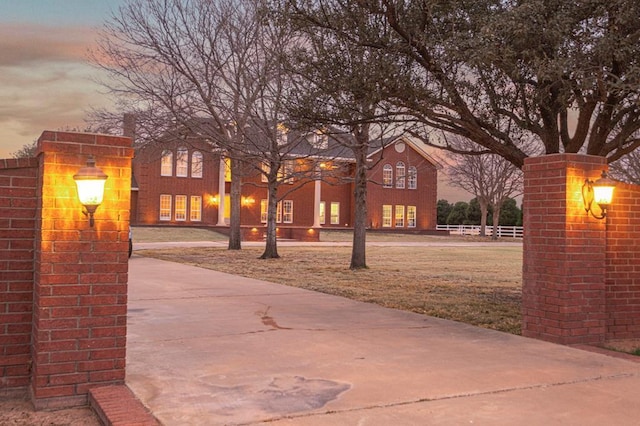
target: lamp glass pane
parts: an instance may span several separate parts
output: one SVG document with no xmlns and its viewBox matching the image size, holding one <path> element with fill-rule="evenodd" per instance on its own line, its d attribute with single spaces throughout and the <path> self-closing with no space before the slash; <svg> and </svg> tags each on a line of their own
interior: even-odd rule
<svg viewBox="0 0 640 426">
<path fill-rule="evenodd" d="M 102 179 L 98 180 L 88 180 L 76 180 L 78 195 L 81 204 L 86 205 L 100 205 L 103 200 L 105 180 Z"/>
<path fill-rule="evenodd" d="M 613 186 L 594 186 L 594 201 L 598 204 L 604 204 L 608 205 L 611 204 L 614 188 Z"/>
</svg>

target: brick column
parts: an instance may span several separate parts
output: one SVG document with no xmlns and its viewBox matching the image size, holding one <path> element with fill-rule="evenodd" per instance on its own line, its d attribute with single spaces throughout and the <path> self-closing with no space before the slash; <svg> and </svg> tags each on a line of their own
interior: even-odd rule
<svg viewBox="0 0 640 426">
<path fill-rule="evenodd" d="M 595 344 L 604 342 L 605 330 L 606 220 L 594 219 L 584 211 L 581 189 L 586 177 L 595 180 L 606 167 L 606 160 L 600 157 L 572 154 L 556 154 L 526 159 L 524 169 L 525 182 L 523 207 L 524 213 L 523 309 L 523 335 L 563 344 Z"/>
<path fill-rule="evenodd" d="M 34 276 L 34 307 L 32 353 L 31 397 L 36 409 L 64 407 L 87 404 L 88 389 L 97 385 L 124 384 L 127 298 L 128 248 L 128 231 L 132 148 L 130 138 L 63 132 L 44 132 L 38 142 L 40 192 L 37 223 Z M 104 203 L 95 212 L 95 225 L 92 229 L 77 198 L 73 175 L 85 164 L 89 154 L 95 157 L 97 166 L 107 174 Z"/>
</svg>

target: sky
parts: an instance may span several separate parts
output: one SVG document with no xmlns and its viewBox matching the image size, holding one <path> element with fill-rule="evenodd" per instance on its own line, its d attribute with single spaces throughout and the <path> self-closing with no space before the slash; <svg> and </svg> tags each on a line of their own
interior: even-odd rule
<svg viewBox="0 0 640 426">
<path fill-rule="evenodd" d="M 102 87 L 94 81 L 99 75 L 98 71 L 87 63 L 87 56 L 95 41 L 97 31 L 108 17 L 125 0 L 0 0 L 0 158 L 10 158 L 12 153 L 37 139 L 44 130 L 53 130 L 84 127 L 84 117 L 91 107 L 101 107 L 109 104 L 109 98 L 101 93 Z"/>
<path fill-rule="evenodd" d="M 0 158 L 10 158 L 11 154 L 37 139 L 46 130 L 63 130 L 85 127 L 84 118 L 90 109 L 109 106 L 112 100 L 103 93 L 105 89 L 95 81 L 101 77 L 100 71 L 90 65 L 87 60 L 89 50 L 96 44 L 97 32 L 125 0 L 0 0 Z M 468 192 L 448 187 L 444 174 L 440 172 L 438 197 L 452 201 L 467 201 L 473 197 Z"/>
</svg>

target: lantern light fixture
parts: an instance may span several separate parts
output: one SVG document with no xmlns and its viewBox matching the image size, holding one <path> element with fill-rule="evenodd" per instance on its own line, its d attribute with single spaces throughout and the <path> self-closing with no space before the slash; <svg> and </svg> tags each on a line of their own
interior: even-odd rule
<svg viewBox="0 0 640 426">
<path fill-rule="evenodd" d="M 108 176 L 100 169 L 96 165 L 95 159 L 92 155 L 88 157 L 86 166 L 80 168 L 73 178 L 76 183 L 78 196 L 80 203 L 84 206 L 83 213 L 89 216 L 89 223 L 90 227 L 94 227 L 94 214 L 98 206 L 102 203 L 104 194 L 104 186 Z"/>
<path fill-rule="evenodd" d="M 616 181 L 608 177 L 606 171 L 603 171 L 600 178 L 594 181 L 587 178 L 582 188 L 582 195 L 586 212 L 591 214 L 595 219 L 604 219 L 607 214 L 607 210 L 611 203 L 613 197 L 613 193 L 616 185 Z M 601 208 L 601 215 L 596 215 L 593 211 L 593 205 L 594 201 Z"/>
</svg>

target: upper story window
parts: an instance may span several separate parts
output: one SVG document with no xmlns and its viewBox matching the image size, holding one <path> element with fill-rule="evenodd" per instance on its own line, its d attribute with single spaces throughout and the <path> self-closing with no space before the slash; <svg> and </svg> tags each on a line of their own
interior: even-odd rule
<svg viewBox="0 0 640 426">
<path fill-rule="evenodd" d="M 196 178 L 203 178 L 203 154 L 199 151 L 193 151 L 191 158 L 191 177 Z"/>
<path fill-rule="evenodd" d="M 161 176 L 173 176 L 173 153 L 167 149 L 162 152 L 161 165 Z"/>
<path fill-rule="evenodd" d="M 176 158 L 176 176 L 180 177 L 184 177 L 188 176 L 188 150 L 182 147 L 178 148 Z"/>
<path fill-rule="evenodd" d="M 225 168 L 224 175 L 225 182 L 231 182 L 232 177 L 231 172 L 231 159 L 227 157 L 225 158 L 224 159 L 224 164 Z"/>
<path fill-rule="evenodd" d="M 394 187 L 393 186 L 393 167 L 389 164 L 385 164 L 383 167 L 383 187 L 388 188 Z"/>
<path fill-rule="evenodd" d="M 417 170 L 415 166 L 410 166 L 408 170 L 408 189 L 417 189 Z"/>
<path fill-rule="evenodd" d="M 284 145 L 287 143 L 287 139 L 288 129 L 283 123 L 278 123 L 277 128 L 277 133 L 276 135 L 277 139 L 277 143 L 280 147 L 280 145 Z"/>
<path fill-rule="evenodd" d="M 328 147 L 328 136 L 324 131 L 319 129 L 319 130 L 314 131 L 311 137 L 311 144 L 314 148 L 319 149 L 327 149 Z"/>
<path fill-rule="evenodd" d="M 398 162 L 396 165 L 396 188 L 400 189 L 404 189 L 405 187 L 405 164 L 402 162 Z"/>
</svg>

